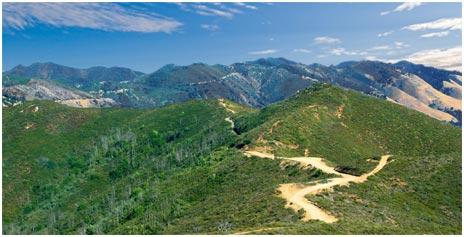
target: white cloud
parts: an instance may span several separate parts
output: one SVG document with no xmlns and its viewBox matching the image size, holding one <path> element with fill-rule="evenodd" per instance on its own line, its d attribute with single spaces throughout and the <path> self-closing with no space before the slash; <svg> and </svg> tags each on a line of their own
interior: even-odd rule
<svg viewBox="0 0 464 237">
<path fill-rule="evenodd" d="M 391 46 L 387 45 L 383 45 L 379 46 L 376 46 L 369 49 L 367 50 L 371 51 L 374 51 L 387 50 L 391 49 Z"/>
<path fill-rule="evenodd" d="M 221 3 L 211 3 L 216 5 L 220 8 L 226 11 L 230 12 L 234 14 L 240 14 L 244 12 L 238 9 L 234 8 L 233 8 Z"/>
<path fill-rule="evenodd" d="M 202 28 L 208 30 L 214 31 L 219 29 L 221 28 L 217 25 L 203 24 L 199 26 Z"/>
<path fill-rule="evenodd" d="M 399 42 L 397 41 L 392 44 L 388 45 L 381 45 L 372 47 L 366 50 L 369 51 L 383 51 L 390 50 L 389 53 L 389 54 L 393 54 L 391 53 L 395 51 L 391 51 L 391 50 L 396 49 L 402 49 L 410 46 L 408 45 L 403 42 Z"/>
<path fill-rule="evenodd" d="M 413 31 L 424 30 L 461 30 L 462 28 L 462 22 L 461 18 L 443 18 L 435 21 L 417 24 L 415 24 L 403 27 L 402 29 L 405 29 Z"/>
<path fill-rule="evenodd" d="M 340 55 L 345 54 L 346 50 L 345 48 L 335 48 L 337 49 L 332 49 L 330 52 L 331 54 L 339 56 Z"/>
<path fill-rule="evenodd" d="M 174 2 L 171 4 L 177 5 L 181 10 L 186 11 L 190 11 L 190 8 L 186 5 L 188 4 L 177 2 L 179 3 Z"/>
<path fill-rule="evenodd" d="M 394 31 L 389 31 L 387 32 L 381 33 L 376 36 L 380 37 L 384 37 L 392 34 Z"/>
<path fill-rule="evenodd" d="M 340 47 L 341 48 L 336 48 L 329 51 L 330 54 L 338 56 L 343 55 L 347 55 L 351 56 L 358 55 L 367 55 L 367 52 L 363 51 L 349 51 L 344 48 Z"/>
<path fill-rule="evenodd" d="M 249 52 L 249 54 L 254 55 L 260 55 L 273 54 L 278 52 L 277 50 L 273 49 L 267 49 L 269 50 L 255 51 Z"/>
<path fill-rule="evenodd" d="M 234 3 L 223 3 L 215 2 L 207 3 L 209 2 L 203 3 L 197 3 L 191 2 L 193 3 L 175 3 L 181 10 L 189 12 L 193 12 L 200 15 L 207 16 L 217 16 L 221 17 L 232 18 L 236 14 L 241 14 L 245 12 L 241 10 L 245 10 L 249 9 L 254 10 L 258 10 L 259 9 L 255 6 L 248 4 L 236 2 Z M 231 6 L 237 7 L 235 8 Z"/>
<path fill-rule="evenodd" d="M 175 20 L 163 18 L 157 15 L 143 12 L 133 9 L 124 8 L 117 4 L 113 3 L 79 3 L 3 3 L 3 26 L 15 30 L 21 30 L 39 24 L 44 24 L 56 27 L 77 27 L 95 29 L 107 31 L 140 32 L 150 33 L 159 32 L 171 33 L 184 24 Z"/>
<path fill-rule="evenodd" d="M 365 58 L 366 60 L 375 61 L 384 61 L 386 60 L 381 60 L 375 56 L 366 56 Z"/>
<path fill-rule="evenodd" d="M 308 54 L 312 52 L 311 51 L 306 49 L 294 49 L 293 52 L 300 53 L 304 53 Z"/>
<path fill-rule="evenodd" d="M 380 13 L 381 16 L 387 15 L 393 12 L 400 12 L 405 10 L 409 11 L 423 4 L 420 2 L 406 2 L 396 7 L 394 10 L 390 11 L 385 11 Z"/>
<path fill-rule="evenodd" d="M 391 11 L 383 11 L 385 12 L 381 12 L 380 15 L 383 16 L 391 13 L 389 12 Z M 368 58 L 368 60 L 369 60 L 369 59 Z"/>
<path fill-rule="evenodd" d="M 401 49 L 407 47 L 409 47 L 409 45 L 408 45 L 403 42 L 394 42 L 394 44 L 397 49 Z"/>
<path fill-rule="evenodd" d="M 369 60 L 385 61 L 383 62 L 395 63 L 402 60 L 406 60 L 418 64 L 422 64 L 428 66 L 450 70 L 457 70 L 462 72 L 462 51 L 461 46 L 457 46 L 457 47 L 445 49 L 434 49 L 422 50 L 406 56 L 401 58 L 393 59 L 383 59 L 372 56 L 365 57 Z"/>
<path fill-rule="evenodd" d="M 405 2 L 394 9 L 395 12 L 407 10 L 409 11 L 423 4 L 420 2 Z"/>
<path fill-rule="evenodd" d="M 255 10 L 259 9 L 255 6 L 247 4 L 240 2 L 235 2 L 233 3 L 239 6 L 242 7 L 249 9 Z"/>
<path fill-rule="evenodd" d="M 449 70 L 457 70 L 462 71 L 462 50 L 460 46 L 452 48 L 444 49 L 438 49 L 422 50 L 405 57 L 405 60 L 410 61 L 414 63 L 441 68 Z"/>
<path fill-rule="evenodd" d="M 192 6 L 196 9 L 196 13 L 201 15 L 210 16 L 219 16 L 228 18 L 232 18 L 234 16 L 233 12 L 221 10 L 204 5 L 200 4 L 195 4 Z"/>
<path fill-rule="evenodd" d="M 314 43 L 319 44 L 329 44 L 340 43 L 341 41 L 341 40 L 337 38 L 333 38 L 325 36 L 320 36 L 322 37 L 318 37 L 314 38 Z"/>
<path fill-rule="evenodd" d="M 421 37 L 425 38 L 436 37 L 443 37 L 448 35 L 449 33 L 449 31 L 441 31 L 443 32 L 438 32 L 426 34 L 421 35 Z"/>
</svg>

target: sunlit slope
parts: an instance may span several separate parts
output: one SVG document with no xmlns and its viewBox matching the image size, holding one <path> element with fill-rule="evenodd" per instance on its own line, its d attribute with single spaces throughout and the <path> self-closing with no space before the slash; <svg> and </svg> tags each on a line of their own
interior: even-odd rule
<svg viewBox="0 0 464 237">
<path fill-rule="evenodd" d="M 259 149 L 274 153 L 278 156 L 290 156 L 303 155 L 324 157 L 338 165 L 359 169 L 359 171 L 367 171 L 368 165 L 364 160 L 368 157 L 389 154 L 413 156 L 457 152 L 461 151 L 461 130 L 417 112 L 394 103 L 366 96 L 353 91 L 344 89 L 327 84 L 319 84 L 301 91 L 294 96 L 287 100 L 270 106 L 257 113 L 236 118 L 236 130 L 254 142 L 249 145 L 250 149 Z"/>
</svg>

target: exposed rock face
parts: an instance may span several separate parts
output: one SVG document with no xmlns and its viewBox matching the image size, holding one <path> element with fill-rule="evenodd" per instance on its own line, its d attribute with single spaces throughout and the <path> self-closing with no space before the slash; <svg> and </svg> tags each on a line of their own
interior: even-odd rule
<svg viewBox="0 0 464 237">
<path fill-rule="evenodd" d="M 89 94 L 82 91 L 76 91 L 68 89 L 48 80 L 32 79 L 25 85 L 16 85 L 3 88 L 3 93 L 11 95 L 18 98 L 23 98 L 26 100 L 62 100 L 73 99 L 92 98 L 92 95 Z"/>
<path fill-rule="evenodd" d="M 114 107 L 118 104 L 112 99 L 108 98 L 95 98 L 93 99 L 74 99 L 58 101 L 59 103 L 73 107 L 92 108 L 105 108 Z"/>
<path fill-rule="evenodd" d="M 95 98 L 90 94 L 85 92 L 69 89 L 48 80 L 32 79 L 25 85 L 16 85 L 3 88 L 2 94 L 6 95 L 10 98 L 15 98 L 16 101 L 28 100 L 50 100 L 75 107 L 90 107 L 94 108 L 109 107 L 119 106 L 114 100 L 106 98 Z M 13 105 L 10 101 L 7 105 L 4 99 L 4 106 Z"/>
</svg>

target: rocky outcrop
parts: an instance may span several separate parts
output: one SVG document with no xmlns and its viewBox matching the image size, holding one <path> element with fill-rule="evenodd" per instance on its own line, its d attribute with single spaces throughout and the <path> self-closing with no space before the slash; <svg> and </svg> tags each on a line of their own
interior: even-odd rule
<svg viewBox="0 0 464 237">
<path fill-rule="evenodd" d="M 15 85 L 6 87 L 2 89 L 3 99 L 3 106 L 12 106 L 21 101 L 40 100 L 49 100 L 58 102 L 70 106 L 77 107 L 92 108 L 115 107 L 120 105 L 113 100 L 108 98 L 95 98 L 90 94 L 82 91 L 72 90 L 59 85 L 49 80 L 32 79 L 25 85 Z"/>
</svg>

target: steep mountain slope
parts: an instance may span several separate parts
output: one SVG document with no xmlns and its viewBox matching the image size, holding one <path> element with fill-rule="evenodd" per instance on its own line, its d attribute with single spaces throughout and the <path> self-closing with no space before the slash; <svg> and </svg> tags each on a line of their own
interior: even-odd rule
<svg viewBox="0 0 464 237">
<path fill-rule="evenodd" d="M 457 71 L 449 71 L 426 66 L 418 64 L 414 64 L 407 61 L 400 61 L 400 62 L 393 64 L 393 66 L 403 72 L 406 72 L 417 75 L 433 87 L 447 95 L 451 96 L 458 99 L 462 99 L 462 74 Z"/>
<path fill-rule="evenodd" d="M 239 76 L 229 75 L 230 68 L 218 65 L 216 66 L 211 66 L 204 64 L 199 63 L 186 66 L 167 65 L 155 72 L 148 75 L 139 81 L 140 84 L 149 86 L 147 93 L 152 95 L 155 99 L 154 104 L 167 104 L 179 101 L 186 101 L 195 98 L 227 98 L 246 105 L 257 105 L 256 96 L 249 95 L 250 92 L 256 94 L 247 84 L 246 79 Z M 172 92 L 168 94 L 162 92 L 164 90 Z"/>
<path fill-rule="evenodd" d="M 89 93 L 97 97 L 111 98 L 124 107 L 149 108 L 201 98 L 226 98 L 241 104 L 260 108 L 288 98 L 297 92 L 316 82 L 325 82 L 364 93 L 372 96 L 389 100 L 419 111 L 439 120 L 446 121 L 458 126 L 462 123 L 461 92 L 462 88 L 461 73 L 456 71 L 448 71 L 414 64 L 404 61 L 394 64 L 371 61 L 345 62 L 335 66 L 325 66 L 318 64 L 305 65 L 282 58 L 269 58 L 253 61 L 233 64 L 229 66 L 197 63 L 187 66 L 166 65 L 157 71 L 147 75 L 127 69 L 95 67 L 88 69 L 75 69 L 49 63 L 32 65 L 28 67 L 18 66 L 4 74 L 4 86 L 15 82 L 24 84 L 24 77 L 47 78 Z"/>
<path fill-rule="evenodd" d="M 399 103 L 427 114 L 439 120 L 451 121 L 455 123 L 458 123 L 458 118 L 453 117 L 456 112 L 461 113 L 462 109 L 461 102 L 461 98 L 458 99 L 445 94 L 436 89 L 430 84 L 420 77 L 416 75 L 394 70 L 393 65 L 376 62 L 364 61 L 350 66 L 357 70 L 365 74 L 365 76 L 374 81 L 376 89 L 381 93 L 391 99 Z M 432 113 L 426 113 L 431 109 L 421 109 L 421 107 L 425 108 L 428 107 L 445 113 L 436 112 Z M 436 78 L 435 80 L 443 82 L 445 79 Z M 433 77 L 434 73 L 431 73 L 428 78 Z M 418 74 L 422 75 L 423 73 Z"/>
<path fill-rule="evenodd" d="M 461 232 L 461 130 L 399 105 L 326 84 L 316 84 L 297 93 L 289 99 L 258 110 L 225 100 L 196 100 L 149 110 L 117 109 L 76 109 L 45 101 L 30 102 L 4 110 L 3 123 L 3 201 L 10 204 L 3 207 L 3 232 L 10 234 L 188 234 L 214 234 L 243 232 L 309 234 L 456 234 Z M 383 169 L 363 183 L 342 187 L 334 187 L 335 192 L 325 192 L 307 197 L 335 216 L 339 221 L 333 224 L 316 221 L 302 222 L 303 212 L 285 208 L 286 202 L 278 192 L 279 185 L 285 183 L 303 183 L 316 180 L 323 181 L 334 176 L 312 167 L 278 159 L 278 157 L 319 156 L 338 169 L 356 176 L 371 171 L 377 164 L 371 161 L 384 154 L 394 155 Z M 273 160 L 244 156 L 245 151 L 267 152 L 276 156 Z"/>
<path fill-rule="evenodd" d="M 153 87 L 155 91 L 162 89 L 175 90 L 173 97 L 166 100 L 177 101 L 184 101 L 193 98 L 226 98 L 242 104 L 257 107 L 261 107 L 287 98 L 293 94 L 299 89 L 304 88 L 312 83 L 311 81 L 305 80 L 298 71 L 291 71 L 298 67 L 296 63 L 282 59 L 262 59 L 254 62 L 240 63 L 234 64 L 230 66 L 217 65 L 211 66 L 199 63 L 186 66 L 182 66 L 168 65 L 142 79 L 140 83 Z"/>
<path fill-rule="evenodd" d="M 118 107 L 118 103 L 111 99 L 107 98 L 96 98 L 92 95 L 78 90 L 72 90 L 59 85 L 52 81 L 35 79 L 30 79 L 28 83 L 24 85 L 14 85 L 3 88 L 2 93 L 4 97 L 10 98 L 10 100 L 3 100 L 3 107 L 16 103 L 24 101 L 37 100 L 50 100 L 74 107 L 83 107 L 87 108 L 90 107 L 94 108 L 111 107 Z"/>
</svg>

